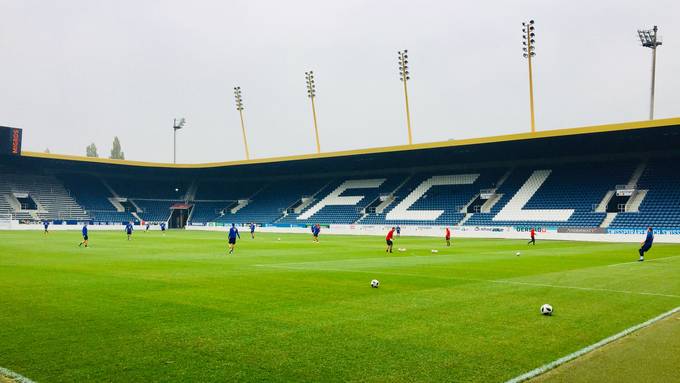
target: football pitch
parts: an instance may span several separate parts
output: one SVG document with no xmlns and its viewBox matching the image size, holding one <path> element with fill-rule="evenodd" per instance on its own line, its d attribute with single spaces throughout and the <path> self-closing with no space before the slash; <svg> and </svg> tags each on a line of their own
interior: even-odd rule
<svg viewBox="0 0 680 383">
<path fill-rule="evenodd" d="M 0 366 L 39 382 L 70 381 L 235 381 L 504 382 L 680 306 L 680 245 L 655 244 L 644 263 L 636 262 L 638 244 L 538 241 L 534 247 L 521 240 L 455 239 L 448 249 L 441 238 L 396 237 L 393 255 L 384 253 L 384 237 L 321 235 L 321 244 L 311 243 L 311 235 L 257 233 L 254 241 L 244 232 L 234 255 L 226 256 L 226 233 L 171 231 L 164 236 L 157 232 L 136 232 L 129 242 L 123 232 L 90 232 L 90 248 L 79 248 L 80 232 L 0 232 Z M 554 316 L 541 316 L 538 309 L 546 302 L 554 306 Z M 370 288 L 371 279 L 379 279 L 380 288 Z"/>
</svg>

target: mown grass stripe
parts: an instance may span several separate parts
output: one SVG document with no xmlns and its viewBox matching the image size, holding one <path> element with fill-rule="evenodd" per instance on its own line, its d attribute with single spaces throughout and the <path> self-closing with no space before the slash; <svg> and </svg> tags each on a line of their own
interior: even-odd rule
<svg viewBox="0 0 680 383">
<path fill-rule="evenodd" d="M 654 296 L 672 298 L 680 298 L 680 295 L 667 294 L 650 292 L 642 292 L 627 290 L 621 290 L 602 288 L 574 286 L 546 284 L 542 283 L 527 282 L 507 280 L 497 280 L 477 278 L 451 277 L 447 277 L 406 273 L 375 271 L 329 268 L 314 268 L 292 267 L 279 264 L 257 264 L 253 266 L 260 267 L 299 271 L 316 271 L 339 272 L 388 275 L 420 278 L 459 281 L 482 282 L 500 284 L 523 285 L 523 286 L 542 287 L 588 291 L 604 292 L 637 295 Z"/>
</svg>

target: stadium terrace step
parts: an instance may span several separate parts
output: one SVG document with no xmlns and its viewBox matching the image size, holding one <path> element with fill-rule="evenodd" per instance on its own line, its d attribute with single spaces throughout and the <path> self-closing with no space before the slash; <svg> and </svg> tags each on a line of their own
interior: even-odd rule
<svg viewBox="0 0 680 383">
<path fill-rule="evenodd" d="M 646 190 L 636 190 L 630 198 L 627 203 L 625 207 L 625 212 L 639 212 L 639 208 L 646 196 L 648 191 Z"/>
<path fill-rule="evenodd" d="M 616 217 L 618 213 L 607 213 L 605 218 L 600 225 L 601 228 L 608 228 L 611 224 L 611 223 Z"/>
<path fill-rule="evenodd" d="M 497 202 L 503 197 L 503 194 L 494 193 L 494 195 L 492 196 L 481 206 L 480 211 L 482 213 L 489 213 Z"/>
<path fill-rule="evenodd" d="M 614 190 L 609 190 L 605 195 L 601 202 L 599 203 L 595 209 L 595 212 L 601 213 L 605 213 L 608 205 L 615 192 Z"/>
<path fill-rule="evenodd" d="M 246 199 L 242 199 L 244 200 L 239 200 L 236 206 L 233 207 L 230 211 L 231 214 L 235 214 L 240 210 L 245 207 L 249 204 L 250 200 Z"/>
<path fill-rule="evenodd" d="M 125 208 L 123 206 L 119 201 L 117 197 L 109 197 L 108 199 L 111 204 L 116 210 L 118 212 L 124 212 L 125 210 Z"/>
<path fill-rule="evenodd" d="M 393 203 L 396 199 L 393 194 L 388 196 L 388 197 L 377 206 L 376 207 L 376 213 L 379 214 L 383 213 L 388 206 Z"/>
<path fill-rule="evenodd" d="M 458 226 L 462 226 L 463 225 L 472 217 L 474 213 L 466 213 L 464 218 L 458 223 Z"/>
<path fill-rule="evenodd" d="M 647 166 L 647 162 L 642 162 L 644 163 L 641 163 L 637 166 L 627 184 L 628 185 L 632 187 L 638 186 L 637 185 L 640 178 L 644 172 Z"/>
</svg>

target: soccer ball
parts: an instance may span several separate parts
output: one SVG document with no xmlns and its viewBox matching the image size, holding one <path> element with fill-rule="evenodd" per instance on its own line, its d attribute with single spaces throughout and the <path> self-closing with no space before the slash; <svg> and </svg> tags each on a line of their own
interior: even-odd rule
<svg viewBox="0 0 680 383">
<path fill-rule="evenodd" d="M 545 304 L 541 306 L 540 311 L 542 315 L 550 316 L 553 312 L 553 308 L 552 306 L 548 304 Z"/>
<path fill-rule="evenodd" d="M 406 248 L 398 248 L 398 251 L 403 252 L 407 251 L 406 250 Z"/>
<path fill-rule="evenodd" d="M 371 282 L 371 287 L 374 288 L 378 288 L 380 283 L 378 280 L 374 279 Z"/>
<path fill-rule="evenodd" d="M 434 253 L 438 253 L 438 250 L 434 249 L 432 249 L 431 252 Z"/>
<path fill-rule="evenodd" d="M 516 256 L 520 256 L 521 253 L 518 251 L 516 252 Z"/>
</svg>

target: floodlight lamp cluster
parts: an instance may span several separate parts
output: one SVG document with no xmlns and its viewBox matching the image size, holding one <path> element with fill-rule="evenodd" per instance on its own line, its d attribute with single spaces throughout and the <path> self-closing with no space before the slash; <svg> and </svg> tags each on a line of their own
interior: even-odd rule
<svg viewBox="0 0 680 383">
<path fill-rule="evenodd" d="M 175 122 L 173 128 L 176 130 L 182 129 L 185 125 L 186 123 L 186 119 L 184 118 L 180 118 L 179 120 L 175 119 Z"/>
<path fill-rule="evenodd" d="M 305 72 L 306 83 L 307 87 L 307 93 L 309 98 L 315 98 L 316 94 L 315 83 L 314 75 L 313 71 L 307 71 L 309 72 Z"/>
<path fill-rule="evenodd" d="M 410 80 L 410 75 L 408 69 L 408 50 L 404 50 L 402 51 L 398 51 L 399 73 L 401 82 L 402 81 L 406 81 Z"/>
<path fill-rule="evenodd" d="M 647 47 L 653 49 L 662 44 L 660 37 L 657 34 L 658 28 L 656 25 L 650 30 L 638 30 L 638 35 L 640 40 L 643 47 Z"/>
<path fill-rule="evenodd" d="M 236 105 L 236 110 L 239 111 L 243 111 L 244 109 L 242 99 L 242 95 L 241 88 L 242 87 L 238 86 L 234 88 L 234 93 Z"/>
<path fill-rule="evenodd" d="M 535 35 L 535 31 L 534 20 L 530 20 L 522 23 L 523 29 L 522 27 L 523 35 L 523 57 L 526 58 L 535 56 L 535 38 L 534 40 Z"/>
</svg>

